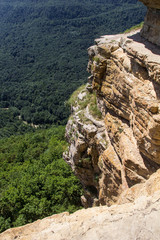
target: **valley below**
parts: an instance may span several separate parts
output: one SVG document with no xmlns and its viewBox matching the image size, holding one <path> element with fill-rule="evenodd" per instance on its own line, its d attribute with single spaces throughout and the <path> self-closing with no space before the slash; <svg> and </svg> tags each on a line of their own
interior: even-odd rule
<svg viewBox="0 0 160 240">
<path fill-rule="evenodd" d="M 18 121 L 22 121 L 18 132 L 6 137 L 8 129 L 3 126 L 2 137 L 0 141 L 1 158 L 0 185 L 0 231 L 1 229 L 0 240 L 54 240 L 90 240 L 121 240 L 158 240 L 160 236 L 159 224 L 160 210 L 160 92 L 160 27 L 159 23 L 160 5 L 157 0 L 140 0 L 147 8 L 147 12 L 144 22 L 138 26 L 133 27 L 125 32 L 116 31 L 111 33 L 106 31 L 105 35 L 96 35 L 95 44 L 87 48 L 89 58 L 87 69 L 89 74 L 88 83 L 77 76 L 73 82 L 79 79 L 77 83 L 72 85 L 72 81 L 58 81 L 59 87 L 65 83 L 61 89 L 64 106 L 71 109 L 70 116 L 68 110 L 61 116 L 61 102 L 58 97 L 58 88 L 54 89 L 57 95 L 53 106 L 59 115 L 50 111 L 55 120 L 50 118 L 45 109 L 33 110 L 36 106 L 32 100 L 31 115 L 29 113 L 27 105 L 19 109 L 13 104 L 11 112 L 12 125 L 17 117 L 22 116 Z M 10 106 L 3 106 L 6 115 L 1 114 L 6 120 L 10 110 Z M 43 78 L 41 87 L 52 89 L 48 87 Z M 126 1 L 125 6 L 136 4 Z M 31 127 L 37 125 L 42 126 L 36 129 Z M 12 128 L 15 132 L 17 124 Z M 66 10 L 67 15 L 69 6 L 67 5 Z M 47 104 L 54 99 L 50 98 Z M 116 0 L 115 6 L 119 7 Z M 20 135 L 20 131 L 26 134 Z M 58 83 L 53 81 L 53 85 Z"/>
</svg>

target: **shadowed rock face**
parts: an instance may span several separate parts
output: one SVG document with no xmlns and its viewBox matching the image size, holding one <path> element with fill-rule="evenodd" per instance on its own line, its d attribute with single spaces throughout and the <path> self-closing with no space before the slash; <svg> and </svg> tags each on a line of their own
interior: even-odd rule
<svg viewBox="0 0 160 240">
<path fill-rule="evenodd" d="M 160 1 L 158 0 L 138 0 L 140 1 L 146 5 L 146 6 L 151 8 L 160 9 Z"/>
<path fill-rule="evenodd" d="M 142 2 L 148 7 L 147 14 L 145 18 L 144 25 L 142 29 L 141 34 L 143 37 L 151 42 L 156 44 L 160 46 L 160 1 L 158 0 L 139 0 Z"/>
</svg>

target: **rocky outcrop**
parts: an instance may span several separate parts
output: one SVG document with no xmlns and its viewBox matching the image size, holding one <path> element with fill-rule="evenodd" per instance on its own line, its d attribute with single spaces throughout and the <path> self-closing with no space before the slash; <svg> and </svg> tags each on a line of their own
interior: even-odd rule
<svg viewBox="0 0 160 240">
<path fill-rule="evenodd" d="M 158 240 L 160 236 L 159 220 L 160 216 L 160 192 L 157 192 L 151 197 L 142 196 L 133 203 L 129 203 L 122 205 L 114 205 L 110 207 L 104 206 L 92 208 L 87 209 L 78 211 L 73 214 L 65 213 L 52 216 L 35 222 L 22 227 L 17 228 L 8 230 L 0 235 L 0 240 L 54 240 L 92 240 L 152 240 Z"/>
<path fill-rule="evenodd" d="M 156 173 L 152 174 L 150 178 L 145 182 L 144 183 L 136 184 L 130 188 L 129 188 L 124 191 L 123 192 L 118 200 L 117 204 L 122 204 L 126 203 L 133 202 L 138 198 L 142 196 L 153 196 L 155 192 L 160 191 L 160 168 Z"/>
<path fill-rule="evenodd" d="M 125 34 L 105 36 L 95 40 L 96 44 L 88 49 L 89 58 L 88 71 L 92 74 L 89 78 L 89 84 L 78 89 L 71 97 L 70 102 L 72 109 L 72 114 L 66 127 L 66 137 L 69 143 L 68 149 L 64 154 L 64 158 L 81 181 L 84 189 L 84 194 L 81 199 L 84 207 L 99 206 L 78 211 L 73 214 L 65 213 L 55 215 L 25 226 L 8 230 L 0 235 L 0 240 L 39 240 L 43 239 L 48 240 L 54 239 L 59 240 L 86 240 L 90 239 L 97 240 L 136 240 L 158 240 L 160 236 L 159 220 L 160 216 L 160 48 L 156 45 L 160 45 L 159 29 L 160 17 L 160 7 L 159 0 L 141 0 L 148 8 L 147 16 L 142 30 Z"/>
<path fill-rule="evenodd" d="M 144 183 L 160 166 L 160 49 L 155 45 L 146 41 L 138 31 L 127 34 L 105 36 L 95 40 L 96 44 L 88 49 L 89 58 L 88 71 L 92 74 L 89 78 L 90 85 L 77 93 L 77 98 L 72 107 L 72 116 L 67 125 L 66 131 L 66 135 L 70 145 L 68 150 L 64 156 L 65 160 L 70 164 L 74 172 L 80 179 L 84 187 L 84 194 L 82 201 L 84 206 L 105 205 L 103 204 L 111 205 L 119 200 L 121 195 L 131 189 L 136 184 Z M 96 119 L 96 115 L 91 107 L 95 108 L 95 103 L 102 114 L 101 119 Z M 95 93 L 97 98 L 97 102 L 89 101 Z"/>
<path fill-rule="evenodd" d="M 160 46 L 160 1 L 158 0 L 138 0 L 144 3 L 148 8 L 147 10 L 147 14 L 145 18 L 144 25 L 141 32 L 141 35 L 145 38 L 151 42 L 156 44 Z"/>
<path fill-rule="evenodd" d="M 159 0 L 138 0 L 144 3 L 142 4 L 145 4 L 147 7 L 155 9 L 160 9 L 160 4 Z"/>
<path fill-rule="evenodd" d="M 109 143 L 109 139 L 107 135 L 107 131 L 105 134 L 105 124 L 100 112 L 97 106 L 96 99 L 96 95 L 92 93 L 92 88 L 88 85 L 83 87 L 81 91 L 77 91 L 77 99 L 73 101 L 72 106 L 72 115 L 66 127 L 66 136 L 69 143 L 69 148 L 64 154 L 64 158 L 71 167 L 74 172 L 82 182 L 85 192 L 85 196 L 82 196 L 82 202 L 85 207 L 92 206 L 99 204 L 99 182 L 102 177 L 105 178 L 100 169 L 104 167 L 99 165 L 99 156 L 104 153 L 106 148 Z M 118 182 L 115 187 L 115 182 L 111 178 L 110 187 L 110 191 L 114 191 L 114 188 L 120 185 L 121 178 L 120 177 L 120 165 L 114 172 L 118 171 L 117 176 L 117 180 Z M 105 174 L 108 170 L 104 168 Z M 105 187 L 109 188 L 106 184 Z M 112 153 L 114 151 L 111 149 Z M 105 180 L 101 183 L 103 184 Z M 96 116 L 99 114 L 99 117 Z M 108 200 L 111 201 L 111 199 Z"/>
</svg>

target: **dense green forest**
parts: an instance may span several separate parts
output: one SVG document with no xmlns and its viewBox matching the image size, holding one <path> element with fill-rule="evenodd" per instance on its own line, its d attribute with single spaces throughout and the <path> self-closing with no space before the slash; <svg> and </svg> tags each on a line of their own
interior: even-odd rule
<svg viewBox="0 0 160 240">
<path fill-rule="evenodd" d="M 87 76 L 86 68 L 88 59 L 87 54 L 87 48 L 94 43 L 95 38 L 105 34 L 112 34 L 120 32 L 142 21 L 145 13 L 145 9 L 142 4 L 134 0 L 117 0 L 113 1 L 109 0 L 83 0 L 79 1 L 75 0 L 42 0 L 0 0 L 0 24 L 1 28 L 0 35 L 0 82 L 1 86 L 0 91 L 0 101 L 1 115 L 0 136 L 17 133 L 22 133 L 29 130 L 22 122 L 18 123 L 17 119 L 20 115 L 21 120 L 40 125 L 61 124 L 65 124 L 70 111 L 66 106 L 65 102 L 73 91 L 80 85 L 86 82 Z M 7 131 L 8 121 L 6 123 L 6 109 L 8 109 L 8 116 L 12 116 L 13 106 L 19 114 L 9 120 L 12 126 L 12 130 Z"/>
<path fill-rule="evenodd" d="M 30 133 L 20 136 L 12 136 L 9 138 L 0 140 L 0 232 L 8 228 L 15 226 L 19 226 L 47 216 L 65 211 L 73 212 L 81 207 L 80 198 L 82 191 L 81 185 L 71 171 L 70 167 L 66 164 L 62 158 L 62 152 L 66 149 L 66 144 L 64 140 L 64 127 L 58 126 L 45 130 L 37 130 L 36 133 Z"/>
<path fill-rule="evenodd" d="M 35 128 L 32 126 L 26 123 L 19 118 L 20 114 L 20 112 L 17 108 L 13 107 L 10 107 L 10 109 L 0 109 L 0 139 L 4 137 L 8 137 L 16 133 L 18 135 L 22 134 L 26 132 L 35 132 Z"/>
<path fill-rule="evenodd" d="M 58 0 L 0 0 L 0 24 L 1 28 L 0 35 L 0 108 L 0 232 L 8 228 L 25 224 L 52 214 L 67 211 L 73 212 L 81 207 L 80 198 L 82 191 L 81 185 L 62 158 L 62 153 L 67 146 L 64 137 L 64 126 L 57 126 L 66 124 L 69 112 L 67 101 L 74 90 L 87 81 L 87 74 L 86 70 L 88 58 L 87 53 L 87 48 L 94 43 L 95 38 L 105 34 L 113 34 L 121 32 L 143 21 L 146 8 L 136 0 Z"/>
</svg>

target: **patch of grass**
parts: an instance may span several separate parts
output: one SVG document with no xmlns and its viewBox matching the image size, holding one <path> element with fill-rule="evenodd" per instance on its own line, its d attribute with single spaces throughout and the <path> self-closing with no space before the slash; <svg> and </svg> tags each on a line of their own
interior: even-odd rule
<svg viewBox="0 0 160 240">
<path fill-rule="evenodd" d="M 109 142 L 104 139 L 103 139 L 100 141 L 103 145 L 104 143 L 104 145 L 107 149 Z"/>
<path fill-rule="evenodd" d="M 92 122 L 87 118 L 86 117 L 83 111 L 81 111 L 78 115 L 81 121 L 86 124 L 92 124 Z"/>
<path fill-rule="evenodd" d="M 94 84 L 94 88 L 99 91 L 100 91 L 101 87 L 101 85 L 99 83 L 95 82 Z"/>
<path fill-rule="evenodd" d="M 99 182 L 100 174 L 96 173 L 94 177 L 95 182 L 98 183 Z"/>
<path fill-rule="evenodd" d="M 78 100 L 77 96 L 78 98 L 78 94 L 84 90 L 85 90 L 86 86 L 86 84 L 85 84 L 81 86 L 75 91 L 74 91 L 67 102 L 67 104 L 71 106 L 71 105 L 74 106 L 76 105 L 76 101 Z"/>
<path fill-rule="evenodd" d="M 92 94 L 88 92 L 87 93 L 83 100 L 78 100 L 78 104 L 80 108 L 79 109 L 81 110 L 85 109 L 90 102 L 92 97 Z"/>
<path fill-rule="evenodd" d="M 84 160 L 82 161 L 86 162 L 90 162 L 91 161 L 91 157 L 87 157 L 82 159 Z"/>
<path fill-rule="evenodd" d="M 94 67 L 93 63 L 91 66 L 91 70 L 93 71 Z"/>
<path fill-rule="evenodd" d="M 99 64 L 100 62 L 100 58 L 97 56 L 96 55 L 93 59 L 93 61 L 94 61 Z"/>
<path fill-rule="evenodd" d="M 98 108 L 96 104 L 94 105 L 91 104 L 89 109 L 91 114 L 92 114 L 92 116 L 96 117 L 94 118 L 102 119 L 102 114 Z"/>
<path fill-rule="evenodd" d="M 92 94 L 92 101 L 91 101 L 89 106 L 89 110 L 92 116 L 98 119 L 102 119 L 102 114 L 98 108 L 97 103 L 97 101 L 96 94 Z"/>
<path fill-rule="evenodd" d="M 95 118 L 99 120 L 102 119 L 102 115 L 100 111 L 97 106 L 97 102 L 96 93 L 91 93 L 86 90 L 85 89 L 86 85 L 83 85 L 73 93 L 68 101 L 68 105 L 69 104 L 73 106 L 78 106 L 77 112 L 78 111 L 80 111 L 78 115 L 81 120 L 86 123 L 92 123 L 85 115 L 83 110 L 86 109 L 87 106 L 89 106 L 89 111 L 91 115 Z M 83 92 L 86 91 L 86 94 L 82 100 L 78 99 L 78 94 L 81 92 Z"/>
<path fill-rule="evenodd" d="M 88 163 L 86 162 L 91 163 L 91 157 L 89 157 L 83 158 L 83 157 L 79 159 L 78 165 L 81 169 L 83 166 L 83 164 Z"/>
<path fill-rule="evenodd" d="M 118 129 L 121 134 L 123 131 L 123 130 L 120 126 Z"/>
<path fill-rule="evenodd" d="M 116 41 L 115 40 L 111 40 L 110 43 L 115 43 Z"/>
<path fill-rule="evenodd" d="M 143 26 L 144 22 L 142 22 L 139 24 L 134 26 L 129 29 L 128 28 L 125 32 L 124 30 L 124 33 L 129 33 L 135 30 L 141 29 Z"/>
</svg>

